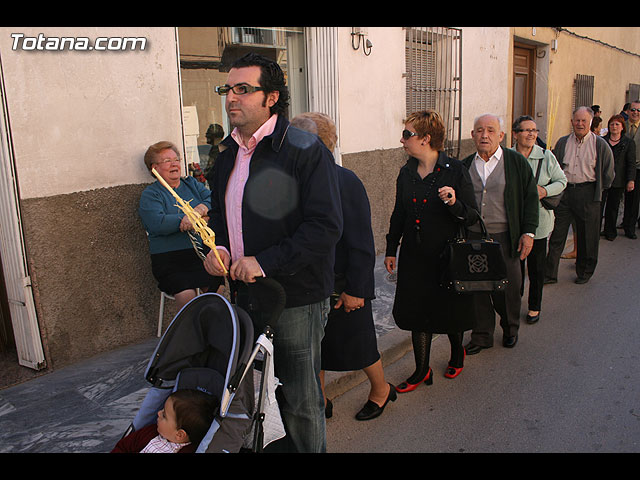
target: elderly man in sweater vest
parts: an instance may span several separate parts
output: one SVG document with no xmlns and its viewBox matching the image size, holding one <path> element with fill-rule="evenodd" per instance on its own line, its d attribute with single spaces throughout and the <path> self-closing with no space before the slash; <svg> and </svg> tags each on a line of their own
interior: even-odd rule
<svg viewBox="0 0 640 480">
<path fill-rule="evenodd" d="M 515 347 L 518 337 L 521 302 L 520 288 L 522 280 L 520 261 L 526 258 L 532 248 L 539 215 L 538 196 L 535 179 L 525 157 L 512 149 L 503 149 L 500 144 L 504 137 L 504 128 L 501 118 L 492 114 L 485 114 L 476 119 L 471 134 L 478 151 L 462 161 L 469 170 L 481 216 L 491 237 L 501 243 L 507 267 L 508 284 L 505 292 L 475 295 L 476 311 L 476 325 L 471 334 L 471 341 L 465 347 L 466 353 L 472 355 L 492 346 L 495 327 L 495 313 L 499 313 L 503 336 L 503 346 L 510 348 Z M 480 227 L 476 224 L 470 228 L 470 237 L 481 238 Z"/>
</svg>

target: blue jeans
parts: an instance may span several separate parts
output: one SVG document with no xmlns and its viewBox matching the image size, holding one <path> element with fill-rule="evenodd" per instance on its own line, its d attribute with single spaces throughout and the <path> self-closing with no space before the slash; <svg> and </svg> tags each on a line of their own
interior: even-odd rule
<svg viewBox="0 0 640 480">
<path fill-rule="evenodd" d="M 329 311 L 329 299 L 317 303 L 285 309 L 274 329 L 274 364 L 275 374 L 282 384 L 278 389 L 278 401 L 287 437 L 282 439 L 276 449 L 303 453 L 322 453 L 326 451 L 326 435 L 324 409 L 324 403 L 319 376 L 321 368 L 321 344 Z"/>
</svg>

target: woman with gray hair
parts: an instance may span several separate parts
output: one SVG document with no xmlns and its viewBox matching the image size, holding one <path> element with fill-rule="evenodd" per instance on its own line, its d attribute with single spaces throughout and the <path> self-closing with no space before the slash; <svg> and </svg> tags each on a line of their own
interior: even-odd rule
<svg viewBox="0 0 640 480">
<path fill-rule="evenodd" d="M 382 414 L 388 402 L 397 399 L 395 387 L 385 381 L 381 358 L 378 350 L 371 302 L 375 295 L 374 286 L 375 251 L 369 201 L 363 184 L 355 174 L 347 169 L 337 165 L 344 222 L 342 237 L 336 246 L 334 294 L 331 299 L 331 308 L 322 343 L 320 380 L 324 391 L 324 371 L 350 371 L 363 370 L 367 376 L 371 385 L 368 401 L 356 415 L 356 420 L 370 420 Z M 331 152 L 335 149 L 337 138 L 336 127 L 330 117 L 321 113 L 312 112 L 299 115 L 290 121 L 292 126 L 316 134 Z M 325 397 L 325 415 L 328 419 L 332 415 L 332 402 Z"/>
<path fill-rule="evenodd" d="M 525 157 L 533 171 L 534 179 L 539 168 L 537 183 L 538 195 L 540 199 L 546 196 L 551 196 L 559 194 L 565 189 L 567 182 L 566 177 L 553 153 L 549 150 L 541 148 L 537 143 L 538 131 L 535 121 L 529 116 L 520 116 L 514 121 L 512 128 L 515 140 L 515 149 Z M 532 324 L 539 320 L 542 301 L 542 293 L 544 282 L 544 273 L 547 245 L 547 239 L 553 229 L 554 223 L 554 215 L 553 210 L 546 209 L 540 202 L 539 207 L 539 223 L 535 233 L 533 247 L 526 260 L 522 260 L 523 281 L 521 291 L 524 292 L 524 283 L 525 261 L 528 273 L 529 285 L 527 323 Z"/>
<path fill-rule="evenodd" d="M 215 292 L 224 281 L 223 277 L 215 277 L 208 274 L 205 269 L 201 258 L 196 251 L 193 241 L 201 248 L 206 249 L 199 240 L 190 237 L 189 232 L 194 229 L 187 216 L 177 207 L 175 197 L 158 180 L 145 188 L 141 195 L 138 212 L 148 236 L 152 270 L 160 290 L 174 297 L 179 309 L 196 296 L 197 289 Z M 144 156 L 144 162 L 150 173 L 153 168 L 167 184 L 184 200 L 193 200 L 192 208 L 202 216 L 206 216 L 210 208 L 210 191 L 201 183 L 191 176 L 182 177 L 182 161 L 178 148 L 172 142 L 162 141 L 150 146 Z"/>
</svg>

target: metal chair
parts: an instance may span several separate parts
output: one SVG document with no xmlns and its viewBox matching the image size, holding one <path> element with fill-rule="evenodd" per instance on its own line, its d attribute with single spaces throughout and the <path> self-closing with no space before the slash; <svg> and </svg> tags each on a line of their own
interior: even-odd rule
<svg viewBox="0 0 640 480">
<path fill-rule="evenodd" d="M 157 337 L 161 337 L 162 333 L 162 328 L 164 313 L 165 299 L 174 300 L 176 299 L 172 296 L 161 291 L 159 314 L 157 330 Z"/>
<path fill-rule="evenodd" d="M 159 310 L 159 314 L 157 330 L 157 337 L 161 337 L 162 333 L 162 327 L 164 315 L 165 299 L 175 300 L 174 296 L 173 296 L 161 291 L 160 305 Z M 196 288 L 196 296 L 201 294 L 200 288 Z"/>
</svg>

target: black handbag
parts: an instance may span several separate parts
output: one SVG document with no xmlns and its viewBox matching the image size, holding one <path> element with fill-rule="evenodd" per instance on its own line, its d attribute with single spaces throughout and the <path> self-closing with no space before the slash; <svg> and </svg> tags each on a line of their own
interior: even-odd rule
<svg viewBox="0 0 640 480">
<path fill-rule="evenodd" d="M 558 207 L 564 192 L 560 192 L 562 193 L 552 196 L 546 196 L 540 199 L 540 202 L 545 209 L 549 210 L 553 210 Z M 537 170 L 535 178 L 536 184 L 537 185 L 538 180 L 540 173 L 541 167 L 543 160 L 540 160 L 538 164 Z"/>
<path fill-rule="evenodd" d="M 508 283 L 506 265 L 501 244 L 489 237 L 484 223 L 479 216 L 478 220 L 482 231 L 482 239 L 471 239 L 465 238 L 464 227 L 460 225 L 458 237 L 448 242 L 441 256 L 441 286 L 448 289 L 461 294 L 470 294 L 482 292 L 499 292 L 504 291 Z"/>
</svg>

